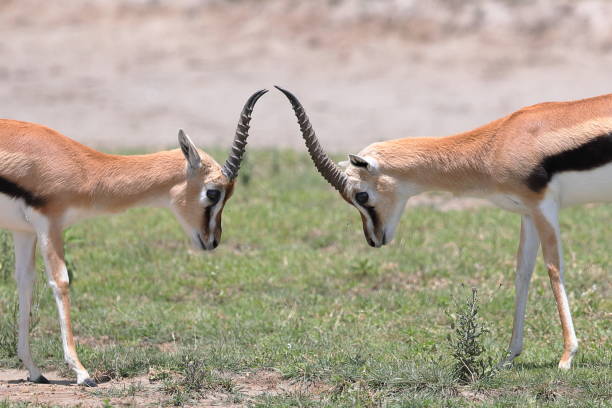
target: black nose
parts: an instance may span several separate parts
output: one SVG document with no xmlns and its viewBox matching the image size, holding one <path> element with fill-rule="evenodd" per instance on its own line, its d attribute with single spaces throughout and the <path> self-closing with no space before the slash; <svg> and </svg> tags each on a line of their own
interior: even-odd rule
<svg viewBox="0 0 612 408">
<path fill-rule="evenodd" d="M 367 237 L 366 238 L 367 242 L 371 247 L 375 247 L 375 243 L 374 242 L 371 238 Z"/>
<path fill-rule="evenodd" d="M 214 239 L 212 244 L 213 248 L 216 248 L 217 247 L 219 243 L 217 239 Z"/>
</svg>

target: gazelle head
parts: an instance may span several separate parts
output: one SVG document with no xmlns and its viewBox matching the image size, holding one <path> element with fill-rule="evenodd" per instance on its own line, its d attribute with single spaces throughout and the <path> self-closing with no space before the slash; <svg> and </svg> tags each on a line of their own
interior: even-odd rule
<svg viewBox="0 0 612 408">
<path fill-rule="evenodd" d="M 370 246 L 378 248 L 390 242 L 393 237 L 408 198 L 415 193 L 403 183 L 399 182 L 397 178 L 377 160 L 374 145 L 365 149 L 358 155 L 349 155 L 349 161 L 341 163 L 341 167 L 337 165 L 329 158 L 320 145 L 310 122 L 299 100 L 290 92 L 281 88 L 277 87 L 290 101 L 299 123 L 302 134 L 309 153 L 319 173 L 337 190 L 345 200 L 359 211 L 366 240 Z"/>
<path fill-rule="evenodd" d="M 252 111 L 256 102 L 268 90 L 261 90 L 252 95 L 247 101 L 241 113 L 232 147 L 228 158 L 222 167 L 211 157 L 204 152 L 196 148 L 191 139 L 180 129 L 178 137 L 180 147 L 186 160 L 186 180 L 173 187 L 171 191 L 171 207 L 185 230 L 191 238 L 194 245 L 203 250 L 211 250 L 217 247 L 221 239 L 222 229 L 221 221 L 223 208 L 233 192 L 235 182 L 245 151 Z"/>
</svg>

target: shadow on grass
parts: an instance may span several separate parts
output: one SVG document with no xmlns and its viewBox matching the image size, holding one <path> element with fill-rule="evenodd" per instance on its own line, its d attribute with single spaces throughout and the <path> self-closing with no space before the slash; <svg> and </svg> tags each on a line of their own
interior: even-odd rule
<svg viewBox="0 0 612 408">
<path fill-rule="evenodd" d="M 573 369 L 586 368 L 601 368 L 608 369 L 612 368 L 612 362 L 610 361 L 592 359 L 592 358 L 576 359 L 572 364 L 572 368 L 570 371 Z M 534 362 L 514 363 L 510 369 L 521 370 L 546 369 L 558 369 L 558 363 L 557 359 L 552 361 L 544 362 Z"/>
<path fill-rule="evenodd" d="M 544 362 L 539 362 L 535 363 L 535 362 L 514 363 L 512 367 L 508 368 L 511 370 L 524 370 L 543 369 L 547 369 L 556 368 L 559 362 L 555 360 L 556 361 Z"/>
</svg>

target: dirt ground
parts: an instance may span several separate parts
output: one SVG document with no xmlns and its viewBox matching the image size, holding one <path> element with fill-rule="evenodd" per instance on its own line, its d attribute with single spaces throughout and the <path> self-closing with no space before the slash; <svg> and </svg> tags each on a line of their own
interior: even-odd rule
<svg viewBox="0 0 612 408">
<path fill-rule="evenodd" d="M 1 370 L 0 375 L 0 400 L 7 400 L 13 402 L 28 402 L 58 406 L 101 407 L 105 403 L 115 406 L 156 406 L 167 403 L 172 397 L 163 392 L 161 382 L 151 380 L 149 375 L 120 380 L 115 380 L 99 384 L 97 388 L 86 388 L 78 386 L 72 381 L 61 377 L 57 372 L 45 373 L 51 384 L 34 384 L 23 381 L 27 376 L 27 372 L 19 370 Z M 303 392 L 318 393 L 324 391 L 322 385 L 312 384 L 299 384 L 283 379 L 279 373 L 272 371 L 260 371 L 252 373 L 245 373 L 238 375 L 227 375 L 233 382 L 240 398 L 220 392 L 209 393 L 203 398 L 186 404 L 187 407 L 241 407 L 256 397 L 266 395 L 272 396 L 280 394 Z"/>
</svg>

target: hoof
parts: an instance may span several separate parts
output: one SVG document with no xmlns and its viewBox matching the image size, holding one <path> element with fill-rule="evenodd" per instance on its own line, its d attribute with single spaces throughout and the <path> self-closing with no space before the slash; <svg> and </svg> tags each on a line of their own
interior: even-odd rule
<svg viewBox="0 0 612 408">
<path fill-rule="evenodd" d="M 80 386 L 87 387 L 97 387 L 97 383 L 92 379 L 90 378 L 86 378 L 83 382 L 79 384 Z"/>
<path fill-rule="evenodd" d="M 558 368 L 563 371 L 567 371 L 571 369 L 571 360 L 569 361 L 560 361 L 558 365 Z"/>
<path fill-rule="evenodd" d="M 514 359 L 512 358 L 508 358 L 499 362 L 496 367 L 498 370 L 511 369 L 514 365 Z"/>
<path fill-rule="evenodd" d="M 50 383 L 48 379 L 42 375 L 41 375 L 34 379 L 33 380 L 28 377 L 28 381 L 39 384 L 48 384 Z"/>
</svg>

